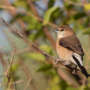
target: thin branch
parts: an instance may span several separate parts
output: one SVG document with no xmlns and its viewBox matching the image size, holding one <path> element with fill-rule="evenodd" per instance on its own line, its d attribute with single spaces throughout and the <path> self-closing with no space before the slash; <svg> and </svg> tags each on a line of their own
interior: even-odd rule
<svg viewBox="0 0 90 90">
<path fill-rule="evenodd" d="M 52 46 L 53 46 L 54 49 L 56 49 L 56 47 L 55 42 L 53 38 L 49 32 L 47 27 L 45 26 L 43 30 L 45 34 L 46 35 L 48 40 L 50 41 Z M 34 15 L 35 16 L 39 19 L 41 20 L 42 19 L 39 15 L 36 8 L 35 7 L 32 1 L 33 0 L 27 0 L 28 4 Z"/>
<path fill-rule="evenodd" d="M 8 81 L 7 84 L 7 88 L 10 90 L 15 90 L 16 89 L 16 85 L 13 85 L 14 80 L 13 82 L 12 80 L 12 76 L 10 70 L 12 66 L 14 58 L 14 54 L 12 52 L 11 54 L 11 58 L 10 63 L 8 67 L 6 73 L 5 71 L 5 76 L 6 76 Z"/>
<path fill-rule="evenodd" d="M 3 57 L 4 55 L 1 51 L 0 53 L 0 61 L 3 66 L 4 70 L 7 68 L 7 63 L 4 59 Z"/>
<path fill-rule="evenodd" d="M 27 16 L 32 16 L 33 17 L 40 22 L 43 22 L 43 19 L 42 18 L 38 18 L 38 17 L 29 12 L 24 11 L 20 11 L 19 13 L 29 15 Z M 9 11 L 12 10 L 12 11 L 15 10 L 16 13 L 17 9 L 16 8 L 12 6 L 8 6 L 8 7 L 4 5 L 1 5 L 0 8 L 2 8 Z M 46 27 L 47 25 L 52 26 L 51 27 L 56 29 L 57 28 L 59 27 L 55 24 L 50 22 L 48 22 L 46 26 L 45 24 Z M 21 20 L 20 22 L 23 20 L 20 19 L 17 21 Z M 21 25 L 24 25 L 24 23 L 22 21 L 23 24 Z M 3 8 L 4 7 L 6 8 Z M 12 9 L 12 8 L 13 8 L 13 9 Z"/>
<path fill-rule="evenodd" d="M 17 35 L 18 34 L 19 37 L 20 36 L 29 47 L 30 48 L 32 48 L 36 51 L 40 53 L 45 56 L 46 59 L 48 63 L 53 65 L 53 67 L 57 69 L 57 71 L 58 75 L 68 83 L 73 86 L 76 87 L 76 86 L 79 87 L 77 86 L 82 85 L 82 83 L 81 81 L 85 82 L 83 84 L 86 84 L 87 80 L 85 76 L 80 72 L 82 71 L 77 71 L 80 73 L 76 73 L 74 76 L 71 71 L 73 71 L 64 66 L 61 62 L 57 64 L 55 62 L 55 58 L 49 55 L 40 49 L 33 43 L 28 40 L 27 37 L 26 38 L 23 34 L 22 36 L 22 38 L 20 33 L 18 29 L 18 31 L 18 33 L 17 33 L 16 30 L 17 31 L 16 29 L 15 31 L 15 27 L 14 29 L 10 28 L 8 29 L 12 29 L 9 31 L 12 31 L 16 32 L 16 34 Z M 78 76 L 78 80 L 77 78 Z"/>
<path fill-rule="evenodd" d="M 32 80 L 31 77 L 27 82 L 26 86 L 25 86 L 24 90 L 27 90 Z"/>
<path fill-rule="evenodd" d="M 20 80 L 16 81 L 12 83 L 13 85 L 18 84 L 20 84 L 24 82 L 23 80 Z M 0 87 L 5 87 L 5 83 L 0 83 Z"/>
<path fill-rule="evenodd" d="M 29 68 L 28 69 L 27 65 L 23 64 L 25 63 L 23 62 L 21 57 L 19 57 L 20 61 L 19 59 L 19 64 L 22 68 L 22 69 L 25 74 L 27 78 L 27 82 L 28 81 L 26 85 L 24 86 L 26 86 L 25 89 L 26 90 L 28 89 L 26 89 L 30 84 L 32 86 L 33 90 L 37 90 L 35 85 L 33 84 L 35 83 L 31 83 L 33 79 L 32 79 Z"/>
</svg>

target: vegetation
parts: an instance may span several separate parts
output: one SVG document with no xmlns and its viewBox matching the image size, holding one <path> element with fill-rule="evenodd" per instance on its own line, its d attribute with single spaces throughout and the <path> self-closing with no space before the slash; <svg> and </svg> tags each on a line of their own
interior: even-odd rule
<svg viewBox="0 0 90 90">
<path fill-rule="evenodd" d="M 57 57 L 55 46 L 56 35 L 54 31 L 58 26 L 66 24 L 70 25 L 76 33 L 80 40 L 84 49 L 85 54 L 84 59 L 84 64 L 88 72 L 90 73 L 90 45 L 90 5 L 89 0 L 59 0 L 16 0 L 12 3 L 9 2 L 9 0 L 1 0 L 0 3 L 0 11 L 6 11 L 13 17 L 8 21 L 10 22 L 6 22 L 3 18 L 0 18 L 0 22 L 2 22 L 2 26 L 4 23 L 4 27 L 6 26 L 5 30 L 3 30 L 4 33 L 9 42 L 8 49 L 4 47 L 5 48 L 0 48 L 1 49 L 0 54 L 0 62 L 2 65 L 3 71 L 4 72 L 0 74 L 4 76 L 0 78 L 4 79 L 3 80 L 1 84 L 2 90 L 77 90 L 90 90 L 90 80 L 88 77 L 88 84 L 86 85 L 80 85 L 78 80 L 77 80 L 67 72 L 65 71 L 64 73 L 63 69 L 66 68 L 60 64 L 58 65 L 57 65 L 53 62 Z M 60 68 L 58 70 L 57 66 Z"/>
</svg>

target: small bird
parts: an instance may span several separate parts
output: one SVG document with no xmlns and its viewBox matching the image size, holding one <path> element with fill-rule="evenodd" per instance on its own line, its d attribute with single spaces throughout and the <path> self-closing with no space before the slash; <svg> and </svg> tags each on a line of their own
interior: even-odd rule
<svg viewBox="0 0 90 90">
<path fill-rule="evenodd" d="M 83 60 L 84 52 L 80 43 L 80 42 L 76 36 L 75 32 L 72 30 L 72 28 L 67 25 L 62 25 L 64 26 L 59 26 L 61 27 L 57 28 L 56 32 L 57 30 L 57 34 L 56 49 L 57 53 L 59 57 L 60 61 L 62 61 L 65 66 L 72 67 L 74 68 L 75 71 L 77 67 L 78 68 L 79 68 L 84 75 L 88 78 L 90 76 L 87 72 L 83 65 Z"/>
</svg>

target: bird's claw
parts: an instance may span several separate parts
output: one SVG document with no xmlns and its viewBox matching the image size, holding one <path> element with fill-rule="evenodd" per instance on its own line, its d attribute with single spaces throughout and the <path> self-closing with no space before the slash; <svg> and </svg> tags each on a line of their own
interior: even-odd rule
<svg viewBox="0 0 90 90">
<path fill-rule="evenodd" d="M 56 59 L 55 62 L 55 64 L 59 64 L 57 63 L 60 62 L 60 59 Z"/>
</svg>

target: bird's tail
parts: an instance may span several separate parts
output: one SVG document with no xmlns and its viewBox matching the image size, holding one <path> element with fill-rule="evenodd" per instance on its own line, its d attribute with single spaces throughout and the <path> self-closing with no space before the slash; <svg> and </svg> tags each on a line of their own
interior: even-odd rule
<svg viewBox="0 0 90 90">
<path fill-rule="evenodd" d="M 90 73 L 89 75 L 88 73 L 84 66 L 81 65 L 76 57 L 74 55 L 72 56 L 75 61 L 79 67 L 81 71 L 87 78 L 90 77 Z"/>
<path fill-rule="evenodd" d="M 86 70 L 85 67 L 81 66 L 79 66 L 81 70 L 82 73 L 88 78 L 90 76 Z"/>
</svg>

